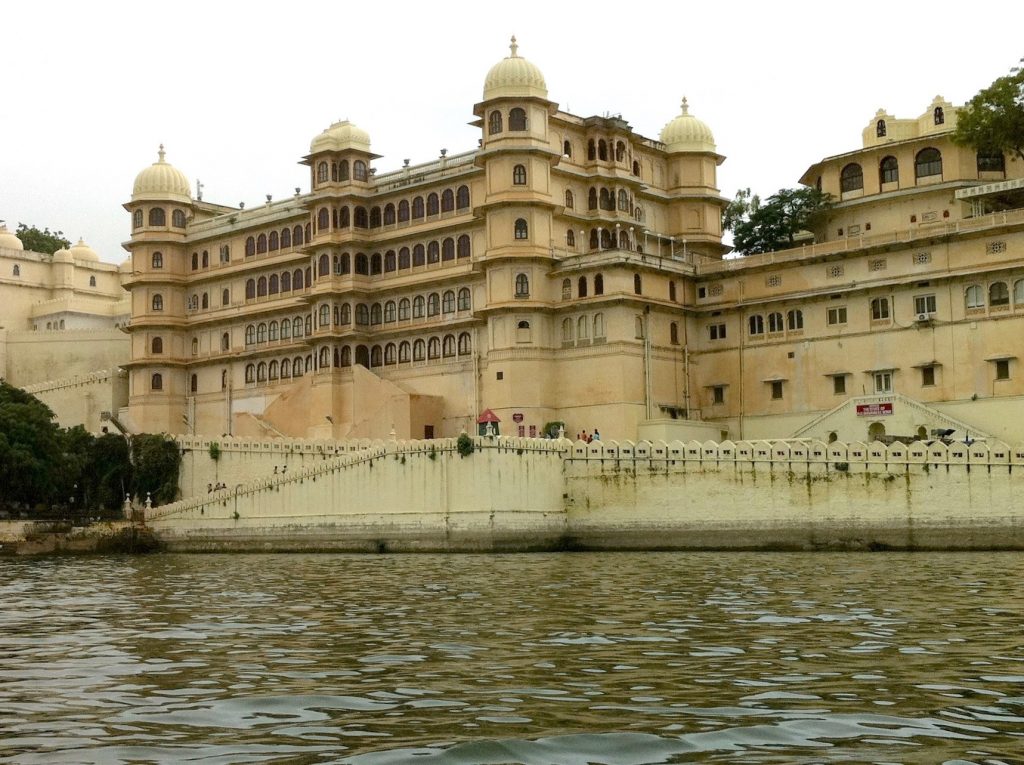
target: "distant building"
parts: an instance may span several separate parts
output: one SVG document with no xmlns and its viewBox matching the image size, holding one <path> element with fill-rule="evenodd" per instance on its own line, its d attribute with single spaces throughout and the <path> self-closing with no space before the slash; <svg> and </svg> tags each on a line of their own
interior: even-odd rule
<svg viewBox="0 0 1024 765">
<path fill-rule="evenodd" d="M 346 120 L 315 136 L 302 162 L 310 168 L 310 190 L 247 210 L 193 199 L 187 178 L 163 158 L 138 174 L 127 209 L 131 217 L 130 404 L 122 419 L 135 429 L 209 435 L 416 438 L 474 433 L 480 412 L 493 410 L 505 435 L 538 435 L 549 422 L 564 421 L 568 434 L 598 428 L 605 437 L 722 438 L 907 436 L 950 426 L 1014 440 L 1024 437 L 1024 378 L 1016 366 L 1024 298 L 1020 212 L 1020 166 L 950 144 L 957 109 L 938 98 L 918 120 L 898 120 L 880 112 L 867 129 L 863 148 L 816 163 L 801 179 L 835 195 L 836 209 L 813 245 L 771 255 L 724 260 L 717 167 L 722 161 L 710 128 L 690 113 L 686 100 L 656 140 L 640 136 L 619 116 L 581 117 L 557 109 L 538 68 L 518 54 L 514 40 L 510 54 L 487 72 L 481 101 L 473 107 L 481 138 L 476 150 L 378 173 L 368 134 Z"/>
</svg>

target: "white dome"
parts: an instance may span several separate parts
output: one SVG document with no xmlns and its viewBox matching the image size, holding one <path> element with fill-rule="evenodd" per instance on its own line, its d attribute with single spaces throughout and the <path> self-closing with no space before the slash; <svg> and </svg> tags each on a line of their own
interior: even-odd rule
<svg viewBox="0 0 1024 765">
<path fill-rule="evenodd" d="M 311 154 L 323 151 L 338 151 L 346 149 L 356 149 L 370 153 L 370 137 L 368 133 L 346 119 L 334 123 L 312 140 L 310 147 Z"/>
<path fill-rule="evenodd" d="M 187 177 L 173 166 L 165 161 L 165 151 L 161 143 L 158 153 L 158 161 L 139 173 L 135 179 L 132 196 L 132 201 L 175 201 L 187 204 L 191 202 L 190 185 Z"/>
<path fill-rule="evenodd" d="M 21 240 L 13 233 L 8 231 L 6 224 L 0 224 L 0 248 L 4 248 L 14 250 L 24 250 L 24 246 Z"/>
<path fill-rule="evenodd" d="M 665 125 L 661 132 L 660 137 L 661 142 L 666 144 L 666 149 L 669 153 L 684 152 L 716 152 L 716 147 L 713 135 L 710 128 L 706 124 L 689 113 L 687 98 L 683 97 L 681 108 L 681 113 Z"/>
<path fill-rule="evenodd" d="M 493 66 L 486 76 L 483 91 L 483 101 L 504 97 L 535 97 L 547 99 L 548 93 L 543 75 L 538 67 L 526 59 L 518 56 L 516 39 L 513 35 L 510 46 L 510 55 Z"/>
<path fill-rule="evenodd" d="M 99 262 L 99 254 L 89 246 L 80 238 L 77 244 L 73 245 L 69 250 L 74 260 Z"/>
</svg>

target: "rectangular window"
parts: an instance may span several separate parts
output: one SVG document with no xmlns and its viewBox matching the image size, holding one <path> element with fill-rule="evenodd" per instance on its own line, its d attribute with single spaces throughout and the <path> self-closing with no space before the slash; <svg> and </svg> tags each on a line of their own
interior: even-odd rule
<svg viewBox="0 0 1024 765">
<path fill-rule="evenodd" d="M 779 400 L 783 398 L 783 381 L 771 381 L 771 398 L 774 400 Z"/>
<path fill-rule="evenodd" d="M 710 340 L 726 339 L 726 324 L 713 324 L 708 327 Z"/>
<path fill-rule="evenodd" d="M 717 405 L 724 404 L 725 388 L 724 386 L 713 386 L 712 391 L 713 403 Z"/>
<path fill-rule="evenodd" d="M 928 386 L 935 386 L 935 366 L 925 366 L 921 368 L 921 384 L 923 387 Z"/>
<path fill-rule="evenodd" d="M 995 361 L 995 380 L 1006 380 L 1010 379 L 1009 366 L 1009 359 L 1000 359 Z"/>
<path fill-rule="evenodd" d="M 914 300 L 915 310 L 915 314 L 934 314 L 936 311 L 936 296 L 932 294 L 930 295 L 923 295 L 915 296 Z"/>
<path fill-rule="evenodd" d="M 827 325 L 841 325 L 847 323 L 847 310 L 845 306 L 827 308 Z"/>
<path fill-rule="evenodd" d="M 835 395 L 846 395 L 846 375 L 833 375 L 833 391 Z"/>
<path fill-rule="evenodd" d="M 874 390 L 876 394 L 892 392 L 892 372 L 888 371 L 882 372 L 875 372 L 873 376 L 874 382 Z"/>
<path fill-rule="evenodd" d="M 871 317 L 873 321 L 886 320 L 889 318 L 889 303 L 888 298 L 876 298 L 871 300 Z"/>
</svg>

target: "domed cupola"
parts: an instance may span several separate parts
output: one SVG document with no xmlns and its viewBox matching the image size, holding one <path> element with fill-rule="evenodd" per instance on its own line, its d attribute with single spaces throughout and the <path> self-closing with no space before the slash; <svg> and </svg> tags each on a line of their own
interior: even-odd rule
<svg viewBox="0 0 1024 765">
<path fill-rule="evenodd" d="M 188 180 L 184 174 L 166 161 L 164 148 L 161 143 L 158 154 L 158 161 L 139 173 L 135 179 L 132 196 L 132 201 L 174 201 L 186 204 L 191 203 L 190 185 Z"/>
<path fill-rule="evenodd" d="M 74 260 L 78 261 L 99 262 L 99 257 L 98 253 L 80 238 L 77 244 L 73 245 L 69 250 Z"/>
<path fill-rule="evenodd" d="M 681 113 L 665 125 L 660 134 L 660 141 L 666 145 L 666 151 L 670 153 L 685 152 L 705 152 L 716 153 L 716 147 L 712 131 L 706 124 L 689 113 L 688 101 L 684 96 L 681 106 Z"/>
<path fill-rule="evenodd" d="M 341 151 L 350 149 L 370 153 L 370 137 L 368 133 L 346 119 L 334 123 L 311 141 L 310 148 L 310 154 L 315 154 L 324 151 Z"/>
<path fill-rule="evenodd" d="M 24 246 L 21 240 L 13 233 L 8 231 L 6 224 L 0 224 L 0 248 L 4 248 L 12 250 L 24 250 Z"/>
<path fill-rule="evenodd" d="M 547 99 L 548 93 L 543 75 L 538 67 L 517 53 L 518 47 L 515 36 L 512 36 L 510 47 L 510 55 L 500 61 L 491 68 L 485 79 L 483 93 L 483 101 L 508 97 L 512 98 L 533 97 Z"/>
</svg>

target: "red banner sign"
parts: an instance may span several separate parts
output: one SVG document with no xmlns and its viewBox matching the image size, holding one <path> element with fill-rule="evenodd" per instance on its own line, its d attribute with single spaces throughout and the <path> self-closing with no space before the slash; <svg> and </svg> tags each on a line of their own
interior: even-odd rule
<svg viewBox="0 0 1024 765">
<path fill-rule="evenodd" d="M 888 416 L 893 414 L 893 403 L 873 403 L 871 404 L 860 404 L 856 405 L 856 410 L 857 416 L 866 417 Z"/>
<path fill-rule="evenodd" d="M 514 413 L 512 417 L 513 421 L 517 423 L 521 423 L 524 419 L 524 415 L 521 413 Z"/>
</svg>

